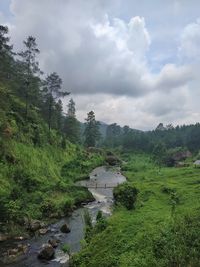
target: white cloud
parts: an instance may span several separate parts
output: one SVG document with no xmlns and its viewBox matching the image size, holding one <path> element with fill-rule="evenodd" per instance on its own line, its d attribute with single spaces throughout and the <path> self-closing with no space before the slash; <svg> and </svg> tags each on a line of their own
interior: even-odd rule
<svg viewBox="0 0 200 267">
<path fill-rule="evenodd" d="M 198 81 L 197 65 L 193 64 L 200 55 L 200 20 L 182 27 L 182 33 L 180 39 L 180 22 L 178 26 L 169 17 L 172 11 L 174 17 L 187 9 L 185 4 L 181 1 L 169 1 L 165 3 L 158 1 L 159 15 L 155 11 L 155 5 L 134 1 L 110 0 L 57 0 L 33 0 L 12 0 L 11 5 L 12 18 L 9 22 L 11 30 L 11 35 L 16 49 L 20 49 L 23 40 L 29 35 L 35 36 L 41 50 L 40 61 L 41 68 L 48 73 L 56 70 L 63 79 L 65 88 L 73 93 L 77 106 L 78 117 L 83 120 L 87 112 L 92 109 L 96 111 L 97 119 L 111 123 L 115 121 L 121 124 L 129 124 L 133 127 L 146 129 L 156 125 L 160 121 L 167 122 L 189 122 L 194 120 L 200 112 L 198 105 L 192 106 L 192 101 L 197 99 L 198 93 L 197 87 Z M 151 54 L 152 44 L 154 48 L 153 56 L 159 65 L 156 73 L 152 71 L 152 64 L 153 60 L 149 58 Z M 157 47 L 154 43 L 159 40 Z M 173 53 L 170 49 L 173 44 Z M 179 58 L 173 54 L 178 53 Z M 170 43 L 170 47 L 166 46 Z"/>
<path fill-rule="evenodd" d="M 197 19 L 196 22 L 188 24 L 184 29 L 182 32 L 181 37 L 181 43 L 179 49 L 179 53 L 182 58 L 187 60 L 191 60 L 200 61 L 200 19 Z"/>
</svg>

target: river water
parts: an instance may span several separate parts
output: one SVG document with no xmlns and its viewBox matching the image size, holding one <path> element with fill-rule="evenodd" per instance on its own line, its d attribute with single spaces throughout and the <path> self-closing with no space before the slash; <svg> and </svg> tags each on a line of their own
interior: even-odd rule
<svg viewBox="0 0 200 267">
<path fill-rule="evenodd" d="M 36 236 L 31 239 L 23 241 L 9 242 L 7 246 L 11 247 L 11 243 L 13 248 L 20 244 L 29 244 L 29 248 L 26 254 L 22 256 L 18 262 L 7 265 L 0 262 L 0 267 L 6 267 L 4 266 L 15 267 L 62 267 L 67 266 L 68 259 L 68 255 L 63 252 L 61 248 L 63 244 L 68 244 L 72 253 L 77 252 L 81 249 L 81 241 L 84 237 L 84 218 L 83 220 L 84 209 L 88 209 L 94 223 L 98 211 L 101 210 L 105 216 L 109 216 L 111 212 L 113 200 L 112 188 L 89 188 L 89 189 L 95 198 L 95 201 L 85 205 L 81 208 L 74 211 L 70 217 L 62 218 L 57 222 L 49 226 L 49 232 L 44 235 Z M 127 179 L 120 173 L 120 169 L 116 167 L 110 167 L 103 166 L 95 168 L 90 175 L 90 180 L 78 182 L 85 187 L 89 184 L 107 185 L 118 186 L 116 185 L 123 182 Z M 47 262 L 38 260 L 37 255 L 41 248 L 44 243 L 48 243 L 48 239 L 57 238 L 61 241 L 59 245 L 55 251 L 55 258 L 52 260 Z M 71 233 L 65 234 L 60 232 L 60 228 L 65 222 L 71 229 Z M 6 246 L 6 243 L 1 243 L 1 246 Z"/>
</svg>

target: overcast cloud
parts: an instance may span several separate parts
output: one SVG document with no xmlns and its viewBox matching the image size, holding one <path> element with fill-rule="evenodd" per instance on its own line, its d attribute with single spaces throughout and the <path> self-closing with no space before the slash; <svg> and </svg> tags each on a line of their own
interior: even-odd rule
<svg viewBox="0 0 200 267">
<path fill-rule="evenodd" d="M 197 101 L 200 96 L 199 84 L 200 80 L 198 71 L 200 63 L 200 20 L 198 13 L 200 6 L 200 1 L 171 0 L 167 1 L 157 0 L 151 1 L 117 0 L 7 0 L 0 0 L 0 22 L 9 25 L 11 38 L 16 50 L 21 49 L 22 41 L 29 35 L 35 36 L 41 51 L 40 58 L 40 67 L 47 73 L 55 71 L 62 77 L 65 88 L 71 92 L 77 107 L 77 117 L 83 121 L 88 111 L 94 110 L 98 120 L 109 123 L 116 122 L 122 125 L 128 124 L 132 127 L 142 129 L 152 129 L 160 122 L 178 124 L 200 122 L 200 106 Z M 69 99 L 64 99 L 65 105 Z"/>
</svg>

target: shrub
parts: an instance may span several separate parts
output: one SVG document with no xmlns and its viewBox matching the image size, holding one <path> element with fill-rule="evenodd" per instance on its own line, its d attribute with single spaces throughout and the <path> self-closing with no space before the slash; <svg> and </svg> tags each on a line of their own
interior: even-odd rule
<svg viewBox="0 0 200 267">
<path fill-rule="evenodd" d="M 190 266 L 195 267 L 199 266 L 200 258 L 200 220 L 199 214 L 195 215 L 196 214 L 191 214 L 181 218 L 180 217 L 175 220 L 173 224 L 169 226 L 165 226 L 158 234 L 157 238 L 153 241 L 153 251 L 159 266 L 181 266 L 185 267 Z"/>
<path fill-rule="evenodd" d="M 63 244 L 62 246 L 62 250 L 64 253 L 68 253 L 70 256 L 70 246 L 67 244 Z"/>
<path fill-rule="evenodd" d="M 113 194 L 115 202 L 117 205 L 119 204 L 124 206 L 129 210 L 134 208 L 134 204 L 135 204 L 138 192 L 138 190 L 131 184 L 127 182 L 122 184 L 121 184 L 114 188 Z"/>
</svg>

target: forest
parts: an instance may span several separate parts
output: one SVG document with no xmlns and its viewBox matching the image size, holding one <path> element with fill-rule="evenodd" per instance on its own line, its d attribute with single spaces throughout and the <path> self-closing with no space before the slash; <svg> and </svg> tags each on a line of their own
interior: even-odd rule
<svg viewBox="0 0 200 267">
<path fill-rule="evenodd" d="M 75 100 L 70 97 L 70 89 L 64 88 L 62 80 L 57 72 L 46 74 L 40 68 L 38 57 L 40 52 L 35 36 L 29 36 L 23 42 L 23 51 L 15 51 L 14 46 L 10 42 L 8 26 L 0 25 L 0 185 L 0 246 L 4 246 L 3 241 L 26 233 L 25 224 L 27 220 L 44 220 L 48 222 L 53 219 L 60 218 L 67 216 L 83 203 L 93 201 L 94 197 L 87 188 L 80 186 L 74 186 L 76 182 L 88 178 L 89 173 L 96 167 L 104 165 L 110 160 L 116 157 L 120 163 L 122 173 L 127 179 L 127 183 L 117 186 L 114 190 L 114 201 L 113 214 L 108 218 L 101 218 L 95 226 L 89 225 L 89 238 L 87 233 L 82 250 L 71 258 L 71 266 L 94 267 L 111 267 L 118 266 L 149 267 L 153 266 L 166 267 L 199 267 L 200 259 L 200 173 L 199 164 L 195 167 L 194 162 L 200 160 L 200 123 L 192 125 L 165 125 L 159 123 L 156 129 L 149 131 L 144 131 L 133 129 L 127 125 L 121 126 L 114 122 L 108 125 L 98 121 L 93 110 L 88 110 L 84 123 L 77 120 Z M 63 107 L 64 98 L 68 102 L 67 106 Z"/>
</svg>

